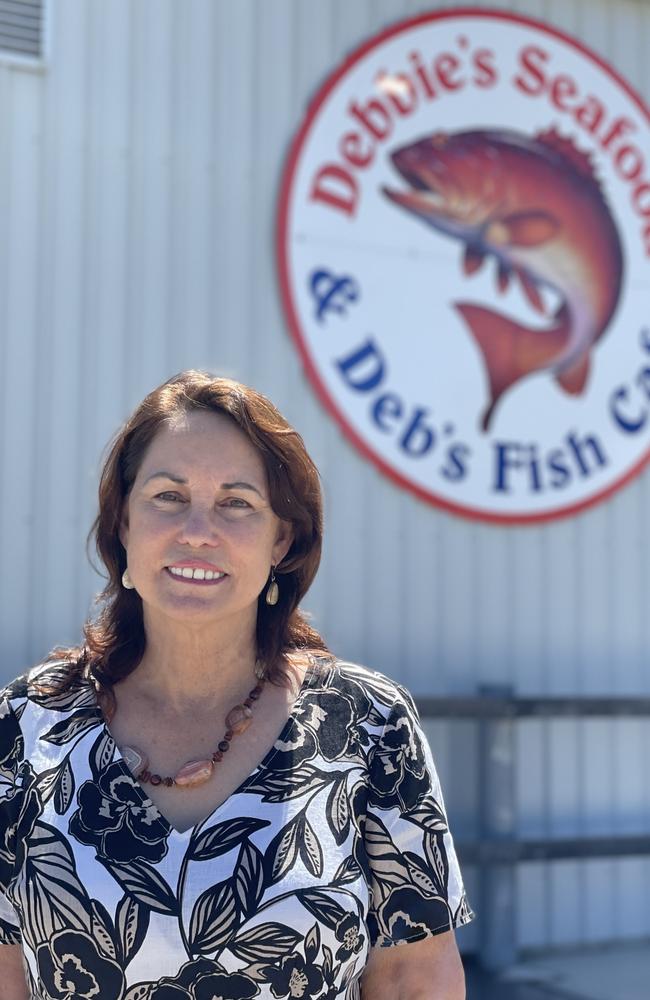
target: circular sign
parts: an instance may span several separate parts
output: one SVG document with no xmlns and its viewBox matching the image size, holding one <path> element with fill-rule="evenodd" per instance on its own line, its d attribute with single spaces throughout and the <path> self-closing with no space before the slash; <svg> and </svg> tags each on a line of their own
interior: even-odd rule
<svg viewBox="0 0 650 1000">
<path fill-rule="evenodd" d="M 363 45 L 328 79 L 311 105 L 291 151 L 283 181 L 278 232 L 281 287 L 289 324 L 317 393 L 358 448 L 392 478 L 426 500 L 466 516 L 501 522 L 538 521 L 572 513 L 607 496 L 640 471 L 650 456 L 650 114 L 640 99 L 604 61 L 573 39 L 537 21 L 500 12 L 455 9 L 401 22 Z"/>
</svg>

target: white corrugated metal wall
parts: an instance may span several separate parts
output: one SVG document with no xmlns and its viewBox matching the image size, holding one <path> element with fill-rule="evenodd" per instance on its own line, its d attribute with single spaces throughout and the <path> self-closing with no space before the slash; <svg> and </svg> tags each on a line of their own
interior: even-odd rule
<svg viewBox="0 0 650 1000">
<path fill-rule="evenodd" d="M 0 396 L 2 674 L 11 678 L 57 643 L 75 640 L 100 580 L 86 565 L 83 541 L 94 515 L 99 453 L 128 410 L 154 385 L 182 367 L 211 367 L 265 390 L 302 432 L 322 473 L 326 495 L 327 539 L 322 570 L 305 604 L 335 651 L 386 672 L 423 694 L 474 692 L 480 683 L 511 684 L 519 694 L 649 693 L 650 605 L 650 471 L 586 514 L 548 525 L 508 528 L 469 523 L 426 505 L 389 482 L 353 450 L 315 399 L 287 333 L 278 295 L 273 240 L 279 179 L 289 143 L 316 88 L 347 53 L 376 31 L 410 14 L 457 4 L 380 0 L 49 0 L 48 57 L 40 70 L 0 62 Z M 636 832 L 650 827 L 650 726 L 643 721 L 530 722 L 519 724 L 518 829 L 528 835 Z M 650 934 L 650 861 L 631 859 L 529 865 L 520 871 L 520 945 L 539 946 Z M 650 98 L 650 4 L 631 0 L 501 0 L 498 6 L 541 18 L 578 36 L 612 63 L 646 98 Z M 458 833 L 472 834 L 476 824 L 474 729 L 461 724 L 428 726 Z"/>
</svg>

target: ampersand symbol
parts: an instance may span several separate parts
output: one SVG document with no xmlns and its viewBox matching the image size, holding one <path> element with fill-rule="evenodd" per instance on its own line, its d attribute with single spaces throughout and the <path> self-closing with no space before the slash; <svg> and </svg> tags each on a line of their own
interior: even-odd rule
<svg viewBox="0 0 650 1000">
<path fill-rule="evenodd" d="M 310 284 L 311 291 L 316 302 L 316 318 L 322 323 L 326 314 L 332 311 L 340 315 L 344 315 L 348 304 L 356 301 L 359 297 L 359 289 L 355 280 L 351 277 L 345 275 L 338 277 L 325 270 L 317 270 L 312 273 Z"/>
</svg>

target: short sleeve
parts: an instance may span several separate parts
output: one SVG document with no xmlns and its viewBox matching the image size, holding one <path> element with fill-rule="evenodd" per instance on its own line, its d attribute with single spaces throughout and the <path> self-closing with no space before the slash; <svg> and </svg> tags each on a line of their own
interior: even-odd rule
<svg viewBox="0 0 650 1000">
<path fill-rule="evenodd" d="M 0 944 L 19 944 L 21 940 L 20 924 L 16 910 L 8 897 L 7 892 L 15 874 L 16 862 L 15 842 L 17 826 L 21 811 L 23 796 L 17 781 L 17 771 L 23 755 L 23 741 L 19 722 L 7 698 L 3 696 L 0 700 Z"/>
<path fill-rule="evenodd" d="M 368 920 L 371 944 L 387 946 L 418 940 L 467 924 L 474 916 L 467 902 L 461 874 L 447 820 L 441 788 L 428 742 L 420 725 L 416 709 L 407 692 L 400 690 L 400 696 L 392 706 L 383 730 L 369 752 L 368 797 L 365 831 L 365 848 L 371 872 L 371 900 Z"/>
</svg>

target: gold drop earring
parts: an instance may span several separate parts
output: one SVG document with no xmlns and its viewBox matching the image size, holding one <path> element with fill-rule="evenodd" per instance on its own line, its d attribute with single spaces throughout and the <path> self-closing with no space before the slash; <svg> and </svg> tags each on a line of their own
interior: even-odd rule
<svg viewBox="0 0 650 1000">
<path fill-rule="evenodd" d="M 271 579 L 267 589 L 265 598 L 267 605 L 273 606 L 276 605 L 279 599 L 279 587 L 275 577 L 275 566 L 271 565 Z"/>
</svg>

